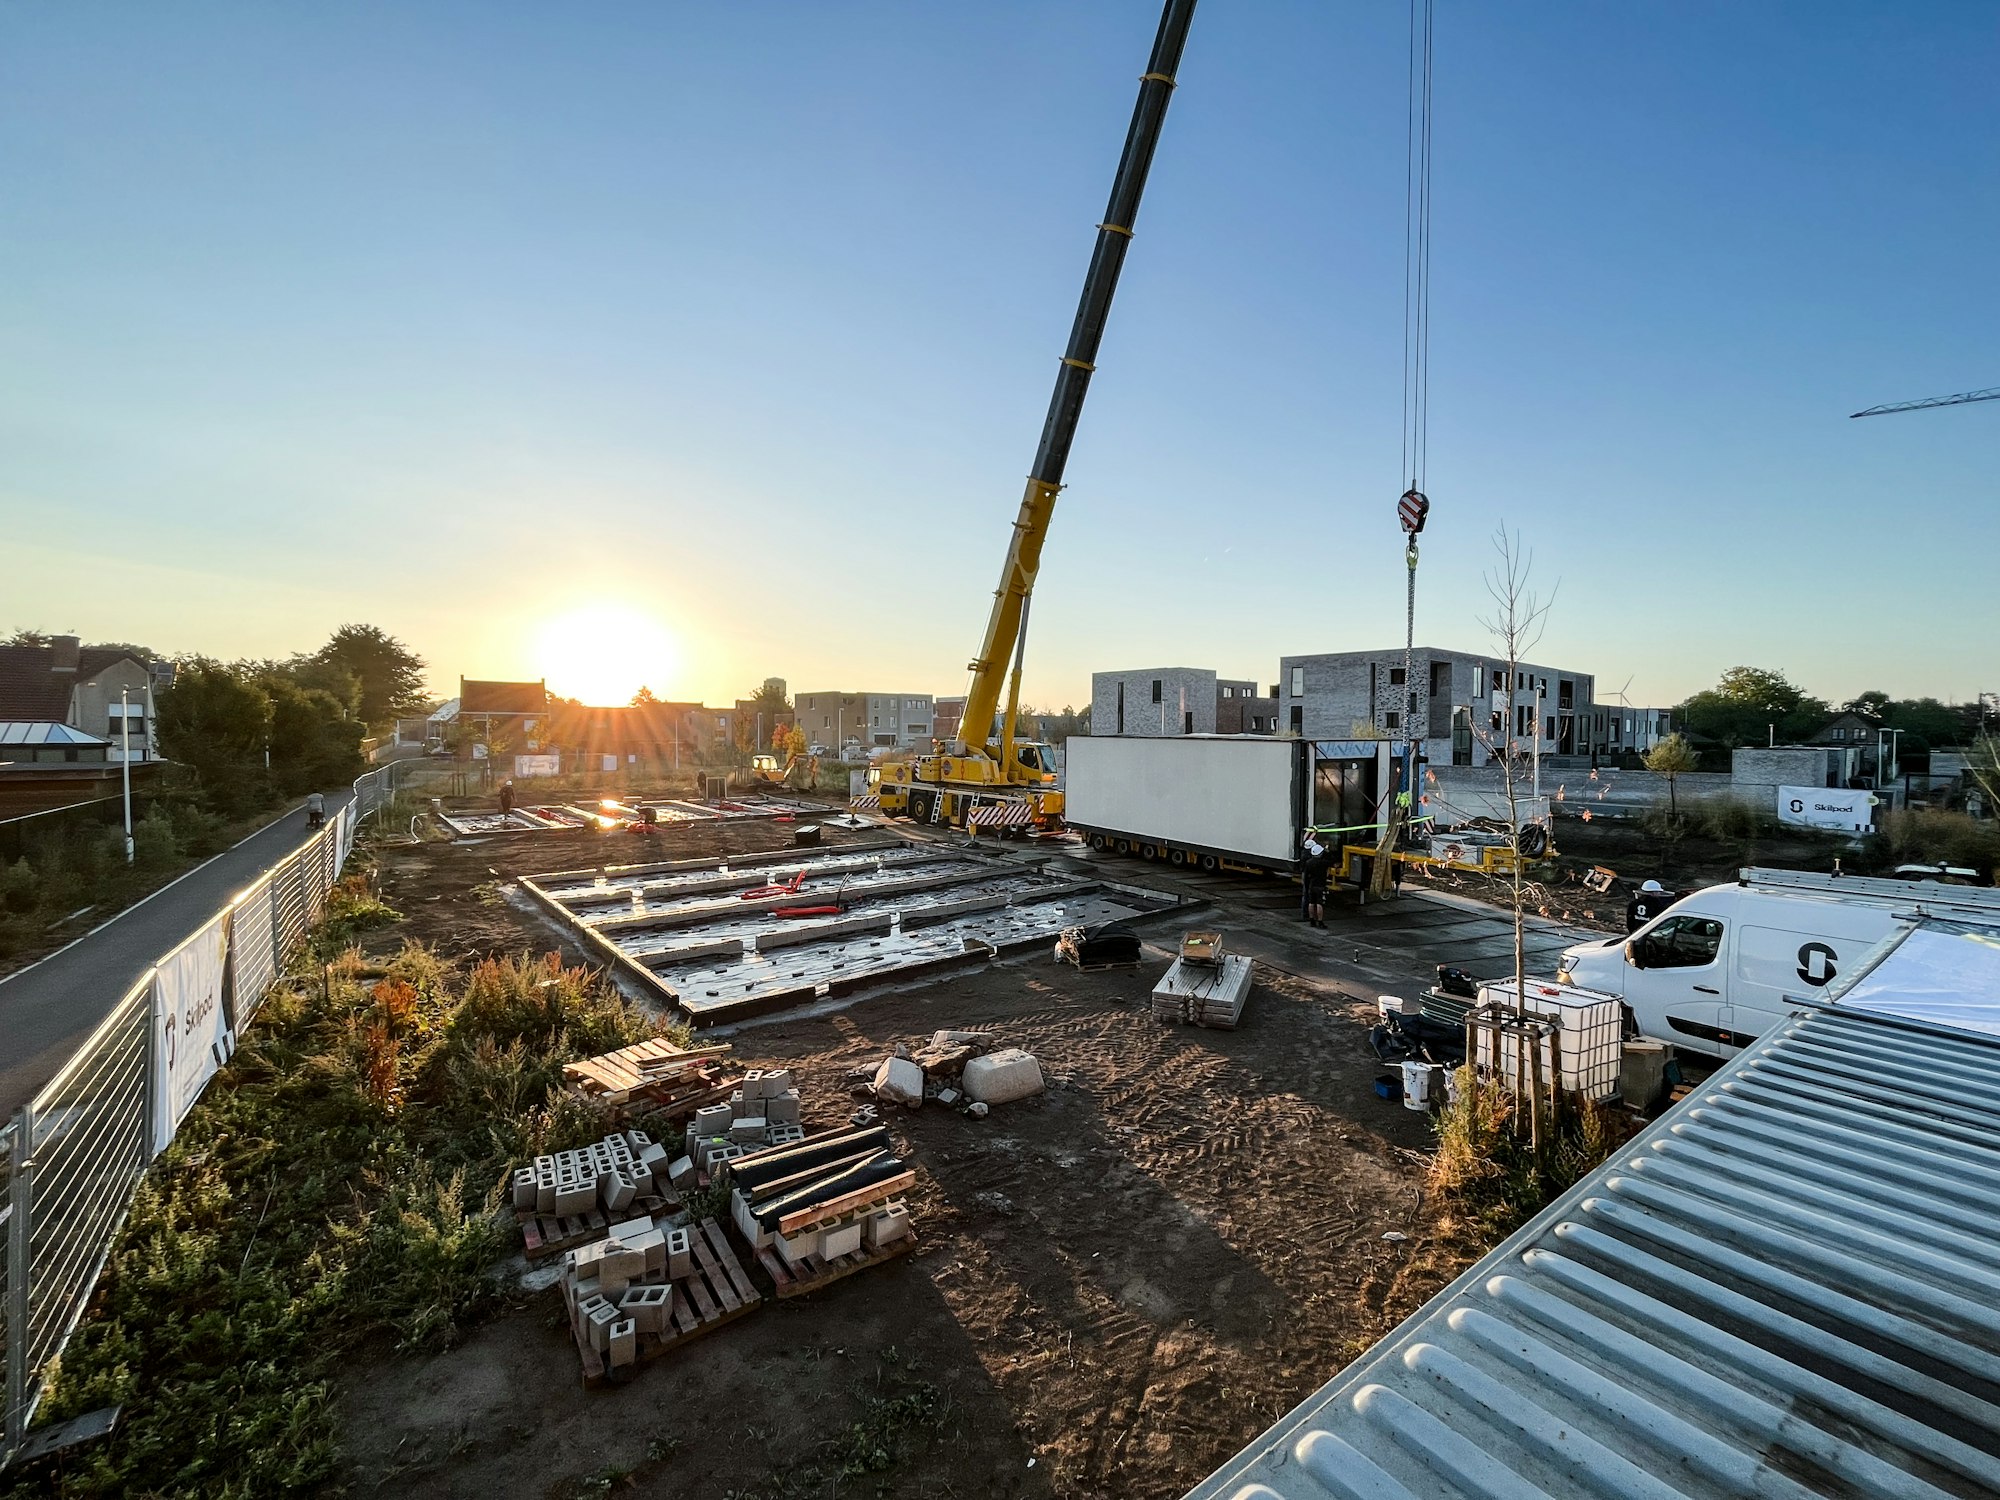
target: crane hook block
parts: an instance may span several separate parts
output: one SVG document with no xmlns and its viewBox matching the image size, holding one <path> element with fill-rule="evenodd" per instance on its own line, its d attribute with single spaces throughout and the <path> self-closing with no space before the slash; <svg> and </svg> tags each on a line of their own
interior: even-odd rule
<svg viewBox="0 0 2000 1500">
<path fill-rule="evenodd" d="M 1398 519 L 1403 529 L 1413 537 L 1423 530 L 1430 507 L 1428 497 L 1413 488 L 1404 492 L 1398 501 Z"/>
</svg>

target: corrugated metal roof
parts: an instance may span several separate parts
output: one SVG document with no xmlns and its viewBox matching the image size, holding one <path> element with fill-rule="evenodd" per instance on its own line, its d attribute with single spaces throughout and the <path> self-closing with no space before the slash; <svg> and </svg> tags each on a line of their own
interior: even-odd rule
<svg viewBox="0 0 2000 1500">
<path fill-rule="evenodd" d="M 1452 1500 L 1458 1497 L 1985 1496 L 2000 1494 L 2000 1042 L 1882 1016 L 1822 1009 L 1794 1020 L 1738 1057 L 1194 1491 L 1189 1500 Z"/>
</svg>

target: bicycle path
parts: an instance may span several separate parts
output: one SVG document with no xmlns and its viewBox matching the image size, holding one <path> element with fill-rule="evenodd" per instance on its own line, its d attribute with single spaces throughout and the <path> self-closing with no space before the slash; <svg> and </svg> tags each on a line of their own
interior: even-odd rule
<svg viewBox="0 0 2000 1500">
<path fill-rule="evenodd" d="M 5 1119 L 55 1075 L 89 1033 L 154 963 L 193 933 L 261 875 L 300 847 L 310 834 L 302 805 L 152 894 L 54 954 L 0 981 L 0 1121 Z M 353 799 L 351 789 L 325 795 L 328 815 Z"/>
</svg>

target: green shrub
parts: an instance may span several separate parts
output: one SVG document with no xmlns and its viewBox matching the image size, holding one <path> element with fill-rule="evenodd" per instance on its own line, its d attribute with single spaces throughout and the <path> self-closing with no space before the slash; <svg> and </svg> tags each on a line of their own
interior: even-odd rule
<svg viewBox="0 0 2000 1500">
<path fill-rule="evenodd" d="M 41 881 L 25 855 L 10 865 L 0 864 L 0 907 L 15 913 L 25 913 L 33 910 L 37 904 L 41 889 Z"/>
<path fill-rule="evenodd" d="M 1904 863 L 1945 864 L 1975 869 L 1986 875 L 2000 868 L 2000 825 L 1953 811 L 1896 808 L 1885 811 L 1870 851 L 1877 866 L 1885 868 Z"/>
<path fill-rule="evenodd" d="M 186 853 L 199 858 L 209 857 L 221 850 L 225 819 L 220 815 L 205 809 L 190 801 L 178 801 L 167 805 L 167 814 L 181 847 Z"/>
<path fill-rule="evenodd" d="M 158 869 L 170 866 L 179 858 L 181 851 L 180 836 L 170 816 L 156 807 L 134 825 L 135 860 L 144 868 Z"/>
<path fill-rule="evenodd" d="M 1692 810 L 1692 821 L 1699 832 L 1720 842 L 1738 843 L 1782 832 L 1784 826 L 1779 821 L 1774 808 L 1733 797 L 1719 797 L 1697 804 Z"/>
</svg>

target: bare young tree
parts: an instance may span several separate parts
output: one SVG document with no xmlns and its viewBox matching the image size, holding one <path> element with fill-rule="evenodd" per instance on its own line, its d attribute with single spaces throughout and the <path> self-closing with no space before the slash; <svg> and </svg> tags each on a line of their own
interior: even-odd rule
<svg viewBox="0 0 2000 1500">
<path fill-rule="evenodd" d="M 1524 773 L 1518 743 L 1519 706 L 1516 701 L 1522 658 L 1540 642 L 1557 590 L 1551 589 L 1545 598 L 1532 586 L 1533 554 L 1523 549 L 1518 532 L 1510 533 L 1503 522 L 1492 538 L 1497 559 L 1483 577 L 1494 608 L 1481 622 L 1505 654 L 1508 707 L 1496 738 L 1500 754 L 1511 854 L 1511 897 L 1517 1013 L 1525 1013 L 1525 947 L 1522 801 L 1520 783 Z M 1534 734 L 1540 736 L 1540 703 L 1534 701 Z"/>
</svg>

